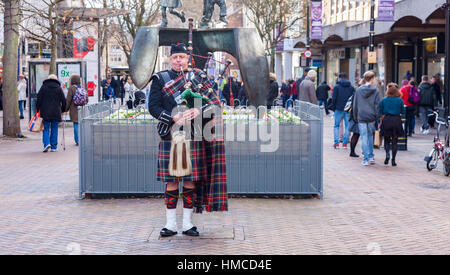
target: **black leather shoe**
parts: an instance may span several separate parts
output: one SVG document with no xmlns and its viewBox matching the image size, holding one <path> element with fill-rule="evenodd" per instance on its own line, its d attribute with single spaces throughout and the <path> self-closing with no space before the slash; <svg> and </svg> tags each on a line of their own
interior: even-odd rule
<svg viewBox="0 0 450 275">
<path fill-rule="evenodd" d="M 160 236 L 163 237 L 170 237 L 178 234 L 177 233 L 177 232 L 172 231 L 166 228 L 163 228 L 160 232 Z"/>
<path fill-rule="evenodd" d="M 386 165 L 390 164 L 389 163 L 390 158 L 386 158 L 384 164 Z M 395 162 L 395 161 L 394 160 L 394 162 Z"/>
<path fill-rule="evenodd" d="M 392 159 L 392 166 L 395 167 L 397 166 L 395 159 Z"/>
<path fill-rule="evenodd" d="M 350 155 L 350 157 L 359 158 L 359 155 L 355 154 L 357 153 L 351 152 Z"/>
<path fill-rule="evenodd" d="M 199 232 L 197 231 L 197 227 L 194 226 L 194 227 L 186 231 L 181 232 L 185 235 L 195 237 L 199 236 Z"/>
</svg>

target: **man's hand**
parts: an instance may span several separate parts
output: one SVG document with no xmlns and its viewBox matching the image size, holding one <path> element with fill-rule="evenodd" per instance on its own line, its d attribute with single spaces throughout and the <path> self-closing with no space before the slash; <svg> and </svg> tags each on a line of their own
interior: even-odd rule
<svg viewBox="0 0 450 275">
<path fill-rule="evenodd" d="M 200 110 L 196 109 L 197 108 L 193 108 L 188 110 L 184 112 L 183 111 L 183 116 L 186 121 L 191 121 L 195 119 L 199 114 L 200 116 Z"/>
<path fill-rule="evenodd" d="M 186 122 L 186 120 L 184 118 L 183 113 L 182 113 L 175 115 L 173 118 L 173 120 L 176 124 L 181 126 L 185 124 Z"/>
</svg>

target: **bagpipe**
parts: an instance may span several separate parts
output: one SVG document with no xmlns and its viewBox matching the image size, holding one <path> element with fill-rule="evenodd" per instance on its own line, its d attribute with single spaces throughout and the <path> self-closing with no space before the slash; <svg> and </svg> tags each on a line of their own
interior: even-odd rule
<svg viewBox="0 0 450 275">
<path fill-rule="evenodd" d="M 164 87 L 162 92 L 167 96 L 171 96 L 184 88 L 184 90 L 181 94 L 181 104 L 186 106 L 188 108 L 194 108 L 196 99 L 200 99 L 203 106 L 210 104 L 220 105 L 220 98 L 216 91 L 213 90 L 214 83 L 210 81 L 210 80 L 205 72 L 199 69 L 193 67 L 193 44 L 192 40 L 194 22 L 193 24 L 193 19 L 189 19 L 189 32 L 188 53 L 189 57 L 188 68 L 186 73 L 181 69 L 181 75 Z M 212 54 L 208 58 L 208 62 L 211 58 Z"/>
</svg>

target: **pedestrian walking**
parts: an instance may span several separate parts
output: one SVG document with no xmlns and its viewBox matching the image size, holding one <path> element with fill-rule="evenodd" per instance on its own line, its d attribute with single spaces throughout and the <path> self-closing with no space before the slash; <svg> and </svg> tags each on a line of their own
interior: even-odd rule
<svg viewBox="0 0 450 275">
<path fill-rule="evenodd" d="M 120 81 L 117 77 L 113 77 L 111 83 L 111 87 L 113 88 L 114 92 L 114 97 L 113 95 L 114 100 L 114 104 L 116 104 L 116 99 L 117 97 L 122 98 L 121 82 Z"/>
<path fill-rule="evenodd" d="M 72 75 L 69 80 L 69 85 L 68 94 L 66 100 L 66 111 L 69 111 L 70 119 L 73 123 L 74 131 L 74 137 L 75 145 L 79 147 L 79 132 L 78 107 L 86 105 L 88 102 L 88 97 L 85 90 L 82 88 L 81 77 L 78 75 Z M 85 104 L 79 105 L 76 104 L 77 99 L 74 98 L 84 92 L 87 100 Z M 82 89 L 85 91 L 78 91 L 76 89 Z M 77 96 L 77 92 L 80 93 Z"/>
<path fill-rule="evenodd" d="M 133 103 L 135 99 L 135 93 L 137 90 L 137 89 L 132 80 L 130 76 L 127 80 L 127 81 L 124 86 L 125 96 L 124 94 L 124 99 L 126 100 L 128 108 L 131 109 L 133 108 Z"/>
<path fill-rule="evenodd" d="M 303 76 L 301 78 L 297 79 L 294 85 L 295 85 L 298 92 L 300 91 L 300 87 L 301 83 L 305 80 L 308 74 L 311 69 L 309 68 L 305 68 L 303 74 Z"/>
<path fill-rule="evenodd" d="M 407 135 L 411 137 L 413 133 L 415 125 L 415 120 L 414 118 L 416 110 L 416 104 L 420 101 L 420 97 L 418 91 L 409 81 L 405 79 L 405 80 L 402 81 L 402 87 L 400 91 L 402 95 L 401 96 L 402 99 L 406 108 L 406 119 L 405 130 Z"/>
<path fill-rule="evenodd" d="M 421 132 L 425 135 L 428 135 L 430 131 L 430 126 L 428 122 L 428 115 L 432 113 L 435 108 L 436 108 L 437 104 L 436 94 L 431 82 L 429 81 L 429 77 L 426 75 L 422 76 L 422 81 L 418 88 L 420 95 L 419 111 L 422 122 Z"/>
<path fill-rule="evenodd" d="M 24 119 L 24 109 L 26 101 L 27 96 L 26 98 L 27 83 L 25 79 L 24 75 L 20 75 L 17 87 L 18 91 L 18 103 L 20 115 L 20 119 Z"/>
<path fill-rule="evenodd" d="M 127 74 L 124 71 L 122 76 L 119 81 L 120 87 L 120 93 L 121 105 L 125 104 L 124 103 L 124 99 L 127 100 L 126 92 L 125 90 L 125 86 L 127 83 L 129 78 Z"/>
<path fill-rule="evenodd" d="M 270 87 L 268 96 L 267 101 L 267 106 L 269 110 L 270 110 L 274 103 L 274 100 L 278 97 L 279 91 L 279 86 L 276 80 L 276 76 L 274 73 L 270 73 Z"/>
<path fill-rule="evenodd" d="M 298 90 L 299 98 L 302 102 L 303 101 L 311 103 L 317 105 L 318 101 L 316 95 L 315 80 L 316 82 L 317 72 L 314 70 L 309 70 L 307 75 L 303 81 L 301 82 L 299 92 Z"/>
<path fill-rule="evenodd" d="M 360 156 L 356 154 L 356 147 L 360 138 L 360 135 L 358 123 L 355 120 L 353 116 L 353 107 L 350 111 L 350 115 L 348 127 L 349 131 L 352 135 L 351 139 L 350 140 L 350 157 L 357 158 Z M 359 79 L 355 86 L 356 89 L 360 87 L 361 85 L 365 84 L 364 79 Z M 353 96 L 352 100 L 352 104 L 353 106 L 354 95 Z"/>
<path fill-rule="evenodd" d="M 374 147 L 374 141 L 375 123 L 379 117 L 379 112 L 380 94 L 376 87 L 373 85 L 376 77 L 376 73 L 372 71 L 369 71 L 364 74 L 364 80 L 365 84 L 361 85 L 356 91 L 353 100 L 353 118 L 358 124 L 361 139 L 364 158 L 362 165 L 367 166 L 370 164 L 375 164 L 375 160 L 373 151 Z"/>
<path fill-rule="evenodd" d="M 103 80 L 101 85 L 102 87 L 102 91 L 103 99 L 104 101 L 109 100 L 108 93 L 109 88 L 111 87 L 112 78 L 113 77 L 109 76 L 107 78 Z"/>
<path fill-rule="evenodd" d="M 286 108 L 287 108 L 286 104 L 290 96 L 290 79 L 286 80 L 285 81 L 282 85 L 280 93 L 281 91 L 281 94 L 283 103 L 283 107 Z"/>
<path fill-rule="evenodd" d="M 234 100 L 238 98 L 239 89 L 239 85 L 238 84 L 235 80 L 234 77 L 229 77 L 228 82 L 224 85 L 223 90 L 223 95 L 225 98 L 227 102 L 227 105 L 230 106 L 233 104 L 234 104 Z M 233 102 L 231 102 L 231 96 L 230 92 L 232 93 L 233 97 Z"/>
<path fill-rule="evenodd" d="M 316 90 L 316 95 L 319 103 L 319 107 L 324 106 L 325 112 L 328 117 L 329 113 L 327 103 L 329 95 L 329 90 L 330 92 L 331 88 L 327 83 L 325 80 Z"/>
<path fill-rule="evenodd" d="M 404 135 L 401 115 L 406 113 L 406 111 L 403 100 L 401 99 L 402 93 L 398 89 L 398 85 L 394 83 L 387 84 L 388 85 L 385 97 L 381 101 L 379 107 L 379 113 L 383 116 L 380 128 L 380 134 L 384 137 L 386 156 L 384 164 L 388 165 L 391 157 L 390 152 L 392 149 L 392 166 L 397 166 L 396 161 L 396 157 L 398 150 L 398 138 Z"/>
<path fill-rule="evenodd" d="M 333 107 L 335 123 L 334 128 L 334 148 L 339 149 L 340 142 L 339 131 L 340 126 L 343 120 L 344 126 L 345 124 L 344 137 L 342 143 L 345 150 L 347 147 L 349 136 L 349 123 L 350 113 L 344 111 L 348 101 L 355 94 L 355 90 L 350 81 L 346 79 L 346 74 L 344 73 L 339 74 L 339 79 L 336 85 L 333 89 L 332 105 Z"/>
<path fill-rule="evenodd" d="M 54 152 L 58 151 L 58 132 L 59 122 L 61 122 L 62 112 L 66 111 L 66 99 L 60 83 L 58 80 L 56 75 L 49 75 L 47 80 L 44 81 L 38 93 L 36 105 L 36 109 L 40 114 L 43 120 L 44 125 L 43 140 L 44 147 L 43 152 L 45 153 L 49 151 Z"/>
</svg>

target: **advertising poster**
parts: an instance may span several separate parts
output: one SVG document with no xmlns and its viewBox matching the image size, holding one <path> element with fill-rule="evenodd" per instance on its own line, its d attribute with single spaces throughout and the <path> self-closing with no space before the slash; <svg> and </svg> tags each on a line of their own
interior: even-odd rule
<svg viewBox="0 0 450 275">
<path fill-rule="evenodd" d="M 311 1 L 311 39 L 314 39 L 321 40 L 323 35 L 322 33 L 323 29 L 322 24 L 322 2 L 320 1 Z"/>
<path fill-rule="evenodd" d="M 95 103 L 98 99 L 99 90 L 98 87 L 99 75 L 98 60 L 99 56 L 98 41 L 98 31 L 95 24 L 89 24 L 86 22 L 77 22 L 73 24 L 76 31 L 73 38 L 73 50 L 74 58 L 79 59 L 86 62 L 86 80 L 87 78 L 86 88 L 89 96 L 94 98 L 90 98 L 90 103 Z"/>
<path fill-rule="evenodd" d="M 65 95 L 66 97 L 68 93 L 69 83 L 70 76 L 76 74 L 81 76 L 81 69 L 80 64 L 58 64 L 57 69 L 57 76 L 60 82 Z"/>
</svg>

